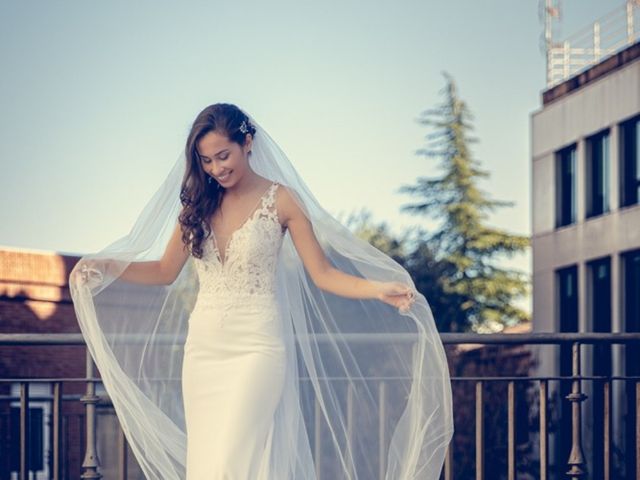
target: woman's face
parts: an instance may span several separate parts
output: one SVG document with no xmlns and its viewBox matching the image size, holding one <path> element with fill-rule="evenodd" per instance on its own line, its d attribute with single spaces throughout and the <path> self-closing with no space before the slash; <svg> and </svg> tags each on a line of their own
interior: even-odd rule
<svg viewBox="0 0 640 480">
<path fill-rule="evenodd" d="M 251 145 L 251 135 L 247 133 L 248 139 L 244 147 L 230 141 L 225 135 L 214 132 L 208 132 L 197 142 L 197 148 L 200 158 L 200 162 L 202 167 L 205 172 L 219 182 L 223 187 L 228 188 L 237 182 L 250 167 L 247 160 Z"/>
</svg>

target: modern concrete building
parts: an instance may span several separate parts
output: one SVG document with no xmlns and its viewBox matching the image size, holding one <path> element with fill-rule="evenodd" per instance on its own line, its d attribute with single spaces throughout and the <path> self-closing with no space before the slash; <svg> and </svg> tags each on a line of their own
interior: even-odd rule
<svg viewBox="0 0 640 480">
<path fill-rule="evenodd" d="M 542 92 L 542 107 L 531 115 L 533 330 L 548 332 L 640 332 L 640 42 L 636 42 L 569 78 Z M 584 421 L 583 442 L 591 478 L 602 478 L 600 455 L 604 432 L 600 416 L 603 411 L 604 391 L 600 382 L 584 381 L 582 390 L 589 396 L 582 404 Z M 582 346 L 582 375 L 639 375 L 640 356 L 633 349 L 616 346 Z M 625 382 L 613 382 L 611 401 L 613 447 L 631 453 L 628 457 L 634 457 L 635 399 L 625 391 Z M 540 356 L 540 374 L 571 375 L 571 352 L 569 347 L 545 351 Z M 559 456 L 560 463 L 566 460 L 571 442 L 565 437 L 570 433 L 561 425 L 550 452 Z M 564 398 L 569 391 L 569 382 L 559 390 L 555 388 L 562 407 L 570 407 L 570 403 Z"/>
</svg>

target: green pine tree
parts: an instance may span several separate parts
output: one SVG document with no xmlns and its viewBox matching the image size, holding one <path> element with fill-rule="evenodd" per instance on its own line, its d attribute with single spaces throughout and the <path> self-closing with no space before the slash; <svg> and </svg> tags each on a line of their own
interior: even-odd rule
<svg viewBox="0 0 640 480">
<path fill-rule="evenodd" d="M 477 185 L 478 179 L 490 176 L 472 157 L 469 146 L 478 140 L 469 135 L 473 118 L 466 105 L 459 97 L 453 79 L 445 72 L 447 84 L 443 91 L 446 99 L 437 108 L 424 111 L 419 123 L 436 129 L 425 137 L 431 143 L 425 148 L 418 150 L 417 154 L 430 158 L 441 158 L 439 167 L 443 172 L 442 176 L 434 178 L 418 177 L 416 184 L 401 186 L 397 191 L 417 197 L 417 202 L 401 206 L 402 211 L 441 220 L 439 228 L 430 235 L 424 237 L 409 261 L 414 277 L 420 277 L 419 267 L 437 267 L 439 289 L 446 298 L 438 300 L 427 296 L 440 326 L 450 331 L 497 331 L 503 326 L 529 320 L 528 313 L 514 305 L 514 299 L 528 293 L 529 276 L 519 271 L 500 268 L 494 262 L 495 257 L 502 254 L 512 256 L 525 250 L 529 245 L 529 237 L 509 233 L 486 225 L 487 212 L 499 207 L 513 206 L 513 202 L 491 200 Z M 427 281 L 433 281 L 433 275 L 429 272 Z M 431 285 L 432 295 L 436 294 L 436 287 Z"/>
</svg>

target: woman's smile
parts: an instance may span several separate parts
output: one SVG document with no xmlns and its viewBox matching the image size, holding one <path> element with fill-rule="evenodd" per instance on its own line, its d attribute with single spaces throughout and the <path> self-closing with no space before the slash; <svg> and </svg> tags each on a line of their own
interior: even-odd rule
<svg viewBox="0 0 640 480">
<path fill-rule="evenodd" d="M 224 174 L 216 177 L 218 181 L 222 181 L 223 182 L 229 179 L 230 175 L 232 171 L 229 171 Z"/>
</svg>

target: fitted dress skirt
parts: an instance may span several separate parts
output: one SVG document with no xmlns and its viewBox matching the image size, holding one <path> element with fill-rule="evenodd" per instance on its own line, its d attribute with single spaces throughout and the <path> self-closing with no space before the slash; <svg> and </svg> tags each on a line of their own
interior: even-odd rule
<svg viewBox="0 0 640 480">
<path fill-rule="evenodd" d="M 281 335 L 282 329 L 278 306 L 274 295 L 234 295 L 233 299 L 199 297 L 189 319 L 182 371 L 182 385 L 187 435 L 187 451 L 186 480 L 267 480 L 269 466 L 275 411 L 281 399 L 285 375 L 285 345 Z"/>
</svg>

